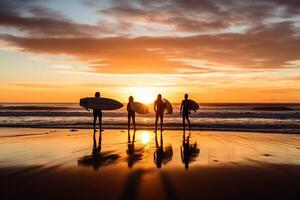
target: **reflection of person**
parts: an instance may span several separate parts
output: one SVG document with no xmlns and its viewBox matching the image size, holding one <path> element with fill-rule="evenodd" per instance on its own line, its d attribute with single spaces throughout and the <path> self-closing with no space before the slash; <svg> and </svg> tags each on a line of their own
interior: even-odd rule
<svg viewBox="0 0 300 200">
<path fill-rule="evenodd" d="M 170 147 L 170 145 L 164 148 L 163 141 L 163 136 L 161 132 L 160 139 L 160 145 L 157 138 L 157 133 L 155 133 L 155 135 L 156 151 L 154 153 L 154 161 L 157 167 L 157 168 L 161 168 L 162 164 L 165 164 L 172 160 L 173 154 L 173 150 L 171 145 Z"/>
<path fill-rule="evenodd" d="M 183 124 L 183 128 L 185 131 L 185 121 L 186 119 L 189 125 L 189 129 L 191 129 L 191 124 L 189 118 L 190 111 L 191 105 L 190 101 L 188 99 L 188 94 L 185 94 L 184 97 L 185 99 L 182 101 L 180 109 L 180 115 L 182 115 Z"/>
<path fill-rule="evenodd" d="M 156 150 L 154 153 L 154 160 L 157 167 L 157 168 L 161 168 L 163 160 L 164 151 L 163 150 L 163 137 L 161 133 L 161 137 L 160 146 L 157 139 L 157 134 L 155 134 Z"/>
<path fill-rule="evenodd" d="M 155 124 L 155 132 L 157 132 L 157 126 L 158 120 L 160 117 L 160 128 L 162 132 L 163 128 L 162 130 L 163 124 L 163 120 L 164 108 L 164 104 L 162 99 L 162 95 L 160 94 L 158 94 L 157 98 L 154 103 L 154 109 L 156 114 L 155 117 L 156 115 Z"/>
<path fill-rule="evenodd" d="M 94 118 L 93 125 L 94 130 L 96 130 L 96 123 L 98 117 L 99 119 L 99 130 L 100 132 L 103 131 L 102 128 L 102 110 L 98 109 L 93 109 L 93 114 Z M 100 98 L 100 92 L 96 92 L 95 94 L 95 98 Z M 84 108 L 88 111 L 90 110 L 88 108 Z"/>
<path fill-rule="evenodd" d="M 130 154 L 134 153 L 135 145 L 134 147 L 135 139 L 135 130 L 133 133 L 132 141 L 130 135 L 130 131 L 128 131 L 128 150 L 126 151 L 129 156 Z"/>
<path fill-rule="evenodd" d="M 128 131 L 128 139 L 127 148 L 126 152 L 128 156 L 127 160 L 128 166 L 129 168 L 133 167 L 133 165 L 137 162 L 142 159 L 143 148 L 136 148 L 135 145 L 135 131 L 133 132 L 132 141 L 130 135 L 130 131 Z"/>
<path fill-rule="evenodd" d="M 181 159 L 185 166 L 185 169 L 188 169 L 189 165 L 190 162 L 194 161 L 197 156 L 199 155 L 200 151 L 200 150 L 197 146 L 197 142 L 193 143 L 195 144 L 190 144 L 190 132 L 189 134 L 186 138 L 185 135 L 185 130 L 183 133 L 183 140 L 181 148 Z"/>
<path fill-rule="evenodd" d="M 128 119 L 128 131 L 130 130 L 130 126 L 131 118 L 133 123 L 134 129 L 135 130 L 136 130 L 135 119 L 135 112 L 131 109 L 130 104 L 134 102 L 134 99 L 131 95 L 129 98 L 129 101 L 127 105 Z"/>
<path fill-rule="evenodd" d="M 100 133 L 99 131 L 99 138 L 98 145 L 97 147 L 96 138 L 96 132 L 94 129 L 93 140 L 93 150 L 92 155 L 95 156 L 99 156 L 101 151 L 102 135 L 101 131 Z"/>
<path fill-rule="evenodd" d="M 93 154 L 84 156 L 78 159 L 78 165 L 81 166 L 85 166 L 89 167 L 91 166 L 96 170 L 97 170 L 102 166 L 113 164 L 120 156 L 118 154 L 101 152 L 102 134 L 102 132 L 99 132 L 99 140 L 98 145 L 97 147 L 96 136 L 96 130 L 94 130 L 93 141 L 93 146 L 92 153 Z"/>
</svg>

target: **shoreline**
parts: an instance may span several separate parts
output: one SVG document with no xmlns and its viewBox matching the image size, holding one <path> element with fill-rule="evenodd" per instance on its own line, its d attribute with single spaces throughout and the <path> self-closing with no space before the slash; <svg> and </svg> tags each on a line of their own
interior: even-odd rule
<svg viewBox="0 0 300 200">
<path fill-rule="evenodd" d="M 125 129 L 107 129 L 102 134 L 100 147 L 96 153 L 93 138 L 92 129 L 79 129 L 73 132 L 68 129 L 0 128 L 0 182 L 0 194 L 7 199 L 127 199 L 159 200 L 178 199 L 272 199 L 299 198 L 298 185 L 300 174 L 300 136 L 289 134 L 265 134 L 240 132 L 210 131 L 193 131 L 185 136 L 182 131 L 168 130 L 156 135 L 153 131 L 137 130 L 134 141 L 129 140 Z M 185 141 L 189 139 L 189 145 L 186 145 Z M 99 131 L 96 135 L 98 144 Z M 189 147 L 188 151 L 182 150 Z"/>
<path fill-rule="evenodd" d="M 268 129 L 252 129 L 232 128 L 209 128 L 205 127 L 203 128 L 196 127 L 191 129 L 191 131 L 208 131 L 229 132 L 245 132 L 254 133 L 283 134 L 300 134 L 300 130 L 288 130 Z M 0 129 L 2 128 L 19 129 L 26 128 L 31 129 L 29 128 L 36 129 L 55 129 L 59 130 L 64 129 L 77 130 L 82 130 L 93 129 L 92 126 L 90 127 L 66 126 L 21 126 L 23 125 L 17 126 L 1 126 L 0 124 Z M 127 127 L 121 126 L 103 126 L 104 131 L 105 130 L 126 130 L 127 132 Z M 182 128 L 174 127 L 166 127 L 162 130 L 183 131 L 183 129 Z M 150 128 L 149 126 L 141 126 L 136 129 L 138 130 L 145 130 L 149 131 L 154 130 L 154 128 Z M 189 131 L 188 127 L 187 129 L 186 127 L 186 131 Z M 132 127 L 131 130 L 133 130 Z"/>
</svg>

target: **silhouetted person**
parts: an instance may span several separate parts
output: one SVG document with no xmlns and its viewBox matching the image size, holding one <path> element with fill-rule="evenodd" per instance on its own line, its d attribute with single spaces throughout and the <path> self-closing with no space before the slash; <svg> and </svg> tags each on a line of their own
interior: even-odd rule
<svg viewBox="0 0 300 200">
<path fill-rule="evenodd" d="M 99 130 L 100 132 L 103 131 L 102 128 L 102 110 L 98 109 L 93 109 L 93 114 L 94 118 L 93 125 L 94 130 L 96 130 L 96 123 L 98 117 L 99 120 Z M 100 98 L 100 92 L 96 92 L 95 94 L 95 98 Z M 84 108 L 88 111 L 90 110 L 88 108 Z"/>
<path fill-rule="evenodd" d="M 158 94 L 157 98 L 154 103 L 154 110 L 156 114 L 155 117 L 156 117 L 155 122 L 155 132 L 157 132 L 157 126 L 158 120 L 160 117 L 160 130 L 163 131 L 163 121 L 164 109 L 165 107 L 162 99 L 162 95 L 160 94 Z"/>
<path fill-rule="evenodd" d="M 191 134 L 189 132 L 189 134 L 186 138 L 185 135 L 185 131 L 183 131 L 183 139 L 181 149 L 181 159 L 185 166 L 185 169 L 188 169 L 189 165 L 189 163 L 195 160 L 195 159 L 199 154 L 200 150 L 197 146 L 197 142 L 193 143 L 195 144 L 190 144 L 190 138 Z"/>
<path fill-rule="evenodd" d="M 130 130 L 130 126 L 131 118 L 133 123 L 134 129 L 135 130 L 136 130 L 135 119 L 135 112 L 131 109 L 130 104 L 134 102 L 134 99 L 131 95 L 129 98 L 129 101 L 127 105 L 128 119 L 128 131 Z"/>
<path fill-rule="evenodd" d="M 189 125 L 189 129 L 191 129 L 191 124 L 189 118 L 190 111 L 191 105 L 190 101 L 188 99 L 188 94 L 185 94 L 184 97 L 185 99 L 182 101 L 180 109 L 180 115 L 182 116 L 183 124 L 183 128 L 185 131 L 185 121 L 186 119 Z"/>
</svg>

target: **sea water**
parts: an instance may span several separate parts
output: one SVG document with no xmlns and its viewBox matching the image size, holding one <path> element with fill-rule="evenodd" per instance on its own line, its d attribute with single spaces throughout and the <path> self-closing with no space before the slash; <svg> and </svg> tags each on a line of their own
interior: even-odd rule
<svg viewBox="0 0 300 200">
<path fill-rule="evenodd" d="M 192 129 L 203 130 L 234 130 L 257 131 L 292 133 L 300 133 L 300 104 L 253 104 L 231 103 L 220 103 L 216 104 L 200 103 L 200 109 L 196 112 L 192 111 L 190 117 L 192 124 Z M 2 103 L 0 106 L 0 127 L 32 127 L 67 128 L 92 128 L 92 124 L 93 118 L 92 111 L 88 112 L 77 104 L 67 103 L 22 104 L 20 103 L 16 104 Z M 127 116 L 126 105 L 122 109 L 111 111 L 103 111 L 103 120 L 104 128 L 127 128 Z M 164 127 L 167 129 L 182 129 L 182 119 L 179 113 L 180 104 L 173 104 L 174 112 L 172 115 L 165 115 L 164 120 Z M 154 123 L 154 116 L 153 105 L 149 105 L 150 114 L 144 115 L 136 114 L 137 129 L 153 129 Z"/>
</svg>

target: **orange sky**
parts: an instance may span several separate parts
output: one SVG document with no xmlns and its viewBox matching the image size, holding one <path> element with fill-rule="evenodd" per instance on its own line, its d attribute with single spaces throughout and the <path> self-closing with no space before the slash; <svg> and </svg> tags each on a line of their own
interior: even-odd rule
<svg viewBox="0 0 300 200">
<path fill-rule="evenodd" d="M 100 91 L 103 96 L 114 98 L 124 102 L 130 94 L 142 101 L 152 101 L 159 92 L 174 102 L 179 102 L 185 93 L 189 93 L 192 98 L 200 102 L 300 102 L 300 4 L 296 2 L 272 0 L 268 1 L 250 1 L 235 0 L 222 4 L 212 0 L 196 1 L 173 0 L 166 2 L 137 0 L 139 1 L 105 1 L 99 2 L 83 0 L 67 1 L 61 7 L 61 1 L 55 0 L 44 2 L 13 0 L 15 1 L 0 1 L 0 102 L 77 102 L 79 98 L 93 95 L 95 91 Z"/>
</svg>

